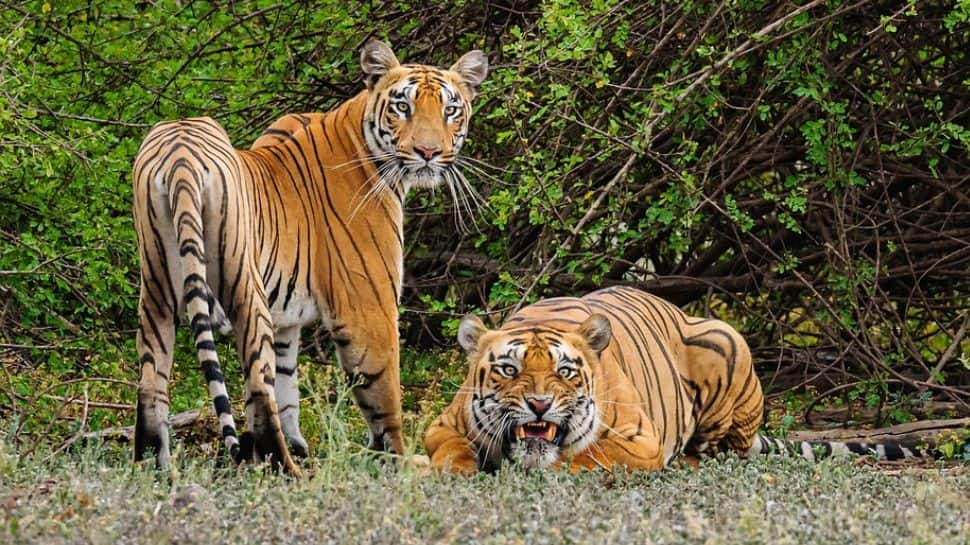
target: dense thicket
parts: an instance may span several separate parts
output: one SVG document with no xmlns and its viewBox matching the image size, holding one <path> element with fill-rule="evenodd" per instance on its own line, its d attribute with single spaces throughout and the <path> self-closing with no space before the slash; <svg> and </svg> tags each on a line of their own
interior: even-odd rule
<svg viewBox="0 0 970 545">
<path fill-rule="evenodd" d="M 755 349 L 766 385 L 776 392 L 804 387 L 869 401 L 869 405 L 935 397 L 965 408 L 970 394 L 970 157 L 970 2 L 706 2 L 654 1 L 344 2 L 95 2 L 4 2 L 0 15 L 0 355 L 4 372 L 0 407 L 9 413 L 43 387 L 84 375 L 133 380 L 137 256 L 130 216 L 129 165 L 142 137 L 153 122 L 206 114 L 219 119 L 240 146 L 246 146 L 270 121 L 287 112 L 325 110 L 361 88 L 356 52 L 369 35 L 387 38 L 403 58 L 446 65 L 474 46 L 488 51 L 494 68 L 477 105 L 465 172 L 489 205 L 472 211 L 474 228 L 455 229 L 459 207 L 447 195 L 411 194 L 402 323 L 407 343 L 423 348 L 448 342 L 458 315 L 473 308 L 501 315 L 539 296 L 579 293 L 615 283 L 631 284 L 732 321 Z M 126 398 L 115 385 L 99 389 L 101 398 Z"/>
</svg>

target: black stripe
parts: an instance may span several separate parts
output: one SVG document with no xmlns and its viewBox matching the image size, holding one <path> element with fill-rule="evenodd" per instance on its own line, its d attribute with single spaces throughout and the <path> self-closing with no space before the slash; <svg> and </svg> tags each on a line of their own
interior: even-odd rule
<svg viewBox="0 0 970 545">
<path fill-rule="evenodd" d="M 185 293 L 184 298 L 185 301 L 188 302 L 196 298 L 200 298 L 207 302 L 208 300 L 207 294 L 203 288 L 195 287 Z"/>
<path fill-rule="evenodd" d="M 883 444 L 885 455 L 886 460 L 895 460 L 904 459 L 905 455 L 902 449 L 899 445 L 892 443 Z"/>
<path fill-rule="evenodd" d="M 231 409 L 230 404 L 227 396 L 223 395 L 218 395 L 213 398 L 213 404 L 218 415 L 225 414 L 231 414 Z"/>
<path fill-rule="evenodd" d="M 225 380 L 220 368 L 217 360 L 204 360 L 201 364 L 206 381 L 211 382 L 215 381 L 223 384 Z"/>
<path fill-rule="evenodd" d="M 205 263 L 206 259 L 201 251 L 197 242 L 193 240 L 187 240 L 182 243 L 179 252 L 182 257 L 191 254 L 197 258 L 200 262 Z"/>
<path fill-rule="evenodd" d="M 207 332 L 211 332 L 211 324 L 209 318 L 209 316 L 203 313 L 197 313 L 192 317 L 190 326 L 195 336 L 198 337 Z"/>
</svg>

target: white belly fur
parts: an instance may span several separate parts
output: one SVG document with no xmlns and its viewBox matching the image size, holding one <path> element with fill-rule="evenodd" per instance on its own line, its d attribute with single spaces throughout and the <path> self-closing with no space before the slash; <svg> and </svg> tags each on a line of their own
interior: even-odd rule
<svg viewBox="0 0 970 545">
<path fill-rule="evenodd" d="M 287 307 L 283 309 L 284 301 L 282 297 L 276 301 L 271 311 L 272 320 L 276 330 L 297 326 L 303 326 L 318 320 L 321 315 L 315 300 L 307 290 L 297 288 L 290 297 Z"/>
</svg>

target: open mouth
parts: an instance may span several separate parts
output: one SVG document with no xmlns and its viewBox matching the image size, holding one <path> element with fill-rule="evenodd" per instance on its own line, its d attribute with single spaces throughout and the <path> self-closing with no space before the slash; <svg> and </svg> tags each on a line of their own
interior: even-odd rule
<svg viewBox="0 0 970 545">
<path fill-rule="evenodd" d="M 546 421 L 533 421 L 514 427 L 513 433 L 516 440 L 542 440 L 549 443 L 558 444 L 561 440 L 563 435 L 562 428 L 554 423 Z"/>
</svg>

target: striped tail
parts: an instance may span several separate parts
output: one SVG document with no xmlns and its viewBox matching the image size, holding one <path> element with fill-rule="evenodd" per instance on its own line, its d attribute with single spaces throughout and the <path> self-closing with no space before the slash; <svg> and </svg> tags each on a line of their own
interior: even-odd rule
<svg viewBox="0 0 970 545">
<path fill-rule="evenodd" d="M 184 302 L 194 336 L 197 354 L 220 425 L 224 443 L 234 460 L 239 458 L 239 442 L 223 375 L 219 363 L 213 335 L 212 309 L 217 309 L 216 318 L 221 321 L 225 321 L 206 281 L 206 263 L 202 212 L 203 192 L 210 182 L 210 171 L 203 166 L 183 157 L 175 160 L 171 170 L 173 182 L 169 188 L 169 195 L 184 278 L 183 291 Z"/>
<path fill-rule="evenodd" d="M 817 461 L 824 458 L 848 454 L 863 455 L 871 456 L 879 460 L 899 460 L 932 456 L 933 452 L 927 452 L 917 447 L 906 447 L 896 443 L 875 443 L 820 441 L 795 441 L 773 438 L 758 434 L 752 446 L 744 454 L 749 457 L 760 455 L 784 455 L 804 458 L 810 461 Z"/>
</svg>

